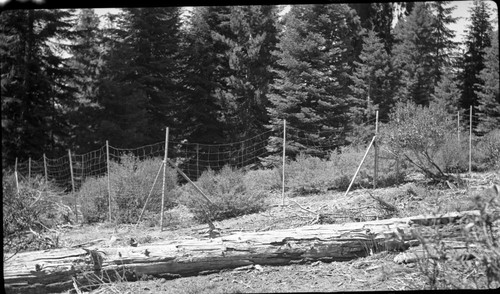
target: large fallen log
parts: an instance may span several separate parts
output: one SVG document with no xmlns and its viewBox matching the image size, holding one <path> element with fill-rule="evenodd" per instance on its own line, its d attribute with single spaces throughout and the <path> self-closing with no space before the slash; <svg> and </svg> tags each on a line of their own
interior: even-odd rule
<svg viewBox="0 0 500 294">
<path fill-rule="evenodd" d="M 241 233 L 209 239 L 201 239 L 181 240 L 142 245 L 135 247 L 103 248 L 92 247 L 88 248 L 57 249 L 42 251 L 19 253 L 4 264 L 4 283 L 7 293 L 39 293 L 63 291 L 73 287 L 74 282 L 82 288 L 94 283 L 92 278 L 107 282 L 127 274 L 130 280 L 144 275 L 153 276 L 186 276 L 255 264 L 266 265 L 281 265 L 319 260 L 326 261 L 346 261 L 383 250 L 404 251 L 413 243 L 418 243 L 412 233 L 412 228 L 415 224 L 426 225 L 452 222 L 466 215 L 479 215 L 478 210 L 439 216 L 422 216 L 352 223 L 309 226 L 291 229 L 261 232 Z"/>
</svg>

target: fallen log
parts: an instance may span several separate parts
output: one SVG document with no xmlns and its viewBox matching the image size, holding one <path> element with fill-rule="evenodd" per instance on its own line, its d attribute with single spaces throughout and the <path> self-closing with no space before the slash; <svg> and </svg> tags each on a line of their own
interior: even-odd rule
<svg viewBox="0 0 500 294">
<path fill-rule="evenodd" d="M 4 283 L 7 293 L 39 293 L 64 291 L 72 287 L 75 280 L 81 290 L 93 284 L 92 279 L 107 282 L 125 276 L 129 279 L 135 279 L 144 275 L 173 277 L 194 275 L 204 272 L 235 268 L 254 264 L 265 265 L 281 265 L 309 261 L 344 261 L 365 256 L 382 250 L 403 251 L 419 243 L 410 231 L 415 224 L 426 225 L 451 222 L 459 219 L 465 215 L 479 215 L 478 210 L 439 216 L 422 216 L 353 223 L 321 225 L 313 225 L 299 228 L 260 232 L 243 232 L 211 239 L 183 240 L 141 245 L 134 247 L 100 248 L 95 247 L 83 248 L 69 248 L 20 253 L 13 257 L 4 264 Z"/>
</svg>

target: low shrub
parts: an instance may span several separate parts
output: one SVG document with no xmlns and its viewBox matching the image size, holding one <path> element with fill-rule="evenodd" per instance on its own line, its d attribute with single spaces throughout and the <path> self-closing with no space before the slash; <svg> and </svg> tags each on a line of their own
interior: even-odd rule
<svg viewBox="0 0 500 294">
<path fill-rule="evenodd" d="M 276 167 L 272 169 L 250 170 L 244 174 L 244 182 L 247 189 L 251 191 L 267 191 L 277 190 L 281 189 L 282 183 L 282 171 L 281 167 Z"/>
<path fill-rule="evenodd" d="M 125 155 L 120 158 L 120 163 L 114 162 L 110 162 L 111 178 L 110 176 L 112 207 L 112 217 L 116 223 L 133 223 L 137 222 L 150 191 L 152 191 L 146 210 L 158 213 L 161 209 L 162 185 L 162 172 L 153 188 L 153 183 L 158 173 L 159 168 L 161 164 L 161 159 L 151 159 L 141 160 L 131 155 Z M 84 222 L 89 223 L 105 221 L 108 217 L 109 205 L 109 200 L 107 185 L 107 177 L 87 179 L 80 188 L 78 197 L 82 200 L 81 208 L 83 216 Z M 165 209 L 171 208 L 175 205 L 176 197 L 175 189 L 178 185 L 176 172 L 171 168 L 167 168 L 165 187 Z"/>
<path fill-rule="evenodd" d="M 301 153 L 296 158 L 294 161 L 290 161 L 286 163 L 285 172 L 285 187 L 292 190 L 310 190 L 314 191 L 319 190 L 325 190 L 329 187 L 333 186 L 337 173 L 330 161 Z"/>
<path fill-rule="evenodd" d="M 500 169 L 500 129 L 496 129 L 481 137 L 477 143 L 472 150 L 473 169 L 481 171 L 490 170 L 496 170 Z"/>
<path fill-rule="evenodd" d="M 349 145 L 341 148 L 339 153 L 335 152 L 330 155 L 330 160 L 338 173 L 334 183 L 335 188 L 341 190 L 346 190 L 360 163 L 366 151 L 367 146 L 360 145 L 356 146 Z M 409 170 L 407 163 L 404 159 L 400 158 L 399 163 L 396 160 L 394 155 L 386 151 L 384 146 L 380 146 L 379 151 L 377 187 L 385 187 L 397 184 L 402 183 Z M 353 188 L 364 187 L 372 187 L 373 183 L 374 164 L 375 153 L 373 148 L 368 153 L 368 154 L 353 184 Z"/>
<path fill-rule="evenodd" d="M 390 122 L 382 126 L 380 134 L 383 142 L 393 153 L 398 153 L 427 176 L 427 177 L 440 182 L 452 178 L 445 174 L 442 168 L 438 163 L 440 154 L 442 155 L 442 150 L 448 141 L 447 134 L 454 133 L 454 122 L 451 115 L 447 111 L 444 104 L 431 102 L 429 106 L 421 106 L 411 102 L 405 103 L 398 103 L 390 117 Z"/>
<path fill-rule="evenodd" d="M 266 209 L 266 200 L 265 202 L 266 193 L 261 189 L 250 190 L 245 182 L 245 175 L 243 171 L 234 169 L 228 166 L 224 166 L 218 173 L 212 170 L 205 171 L 195 183 L 212 201 L 214 205 L 210 206 L 202 196 L 191 185 L 187 184 L 181 189 L 181 195 L 179 202 L 188 207 L 193 214 L 196 220 L 205 222 L 209 216 L 211 220 L 221 220 L 258 212 Z"/>
<path fill-rule="evenodd" d="M 80 210 L 83 218 L 83 222 L 89 224 L 103 222 L 109 218 L 109 200 L 107 182 L 107 177 L 100 177 L 98 178 L 87 178 L 83 183 L 77 193 L 77 196 L 81 203 Z"/>
<path fill-rule="evenodd" d="M 3 174 L 2 178 L 3 206 L 3 244 L 4 252 L 13 252 L 28 250 L 37 250 L 58 247 L 58 236 L 53 236 L 47 230 L 59 224 L 70 222 L 73 213 L 70 208 L 62 203 L 60 197 L 63 191 L 51 182 L 46 182 L 44 178 L 40 177 L 19 181 L 19 192 L 15 183 L 15 177 L 11 174 Z"/>
<path fill-rule="evenodd" d="M 444 172 L 449 173 L 457 173 L 464 172 L 468 170 L 468 148 L 466 140 L 467 140 L 467 136 L 462 136 L 460 142 L 457 141 L 456 134 L 448 134 L 444 143 L 440 148 L 436 157 L 436 163 Z"/>
</svg>

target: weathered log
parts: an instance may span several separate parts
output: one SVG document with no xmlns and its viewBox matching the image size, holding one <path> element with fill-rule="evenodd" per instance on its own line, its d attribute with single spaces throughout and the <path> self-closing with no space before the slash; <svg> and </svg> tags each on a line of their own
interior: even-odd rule
<svg viewBox="0 0 500 294">
<path fill-rule="evenodd" d="M 126 272 L 131 273 L 137 278 L 143 275 L 160 276 L 185 276 L 198 274 L 204 272 L 235 268 L 252 264 L 269 265 L 283 265 L 293 263 L 318 260 L 327 261 L 344 261 L 365 256 L 373 252 L 384 250 L 403 251 L 409 247 L 410 242 L 417 243 L 411 232 L 413 224 L 427 225 L 454 221 L 465 215 L 478 215 L 476 211 L 438 216 L 422 216 L 342 224 L 316 225 L 275 231 L 240 233 L 209 239 L 182 240 L 140 245 L 136 247 L 102 248 L 71 248 L 19 253 L 4 264 L 4 282 L 7 293 L 39 293 L 63 291 L 72 287 L 74 277 L 81 287 L 93 283 L 90 278 L 95 275 L 102 281 L 112 280 L 116 274 L 122 275 Z"/>
</svg>

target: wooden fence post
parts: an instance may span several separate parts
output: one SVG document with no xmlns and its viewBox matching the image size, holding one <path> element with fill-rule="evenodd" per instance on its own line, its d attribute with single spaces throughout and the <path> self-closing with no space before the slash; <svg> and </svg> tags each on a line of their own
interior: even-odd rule
<svg viewBox="0 0 500 294">
<path fill-rule="evenodd" d="M 197 166 L 197 172 L 196 177 L 199 177 L 200 176 L 199 171 L 199 144 L 197 144 L 196 147 L 196 154 L 197 162 L 196 160 L 197 164 L 196 164 Z"/>
<path fill-rule="evenodd" d="M 377 186 L 378 170 L 378 147 L 377 140 L 375 140 L 374 143 L 375 152 L 374 157 L 374 171 L 373 186 L 374 190 Z M 380 112 L 376 111 L 376 116 L 375 133 L 375 137 L 377 137 L 378 133 L 378 127 L 379 113 Z"/>
<path fill-rule="evenodd" d="M 107 139 L 106 142 L 106 157 L 107 167 L 108 181 L 107 186 L 108 184 L 108 194 L 109 212 L 109 220 L 111 223 L 112 218 L 111 197 L 110 175 L 110 170 L 109 151 L 109 144 Z"/>
<path fill-rule="evenodd" d="M 472 146 L 472 104 L 470 107 L 470 114 L 469 137 L 469 176 L 471 176 L 471 172 L 472 150 L 471 152 Z"/>
<path fill-rule="evenodd" d="M 44 166 L 45 181 L 48 182 L 47 164 L 47 159 L 45 153 L 43 154 Z"/>
<path fill-rule="evenodd" d="M 283 122 L 283 146 L 282 165 L 282 206 L 284 206 L 285 196 L 285 167 L 286 139 L 286 119 L 284 119 Z"/>
<path fill-rule="evenodd" d="M 81 184 L 83 184 L 85 177 L 85 162 L 84 160 L 85 154 L 82 155 L 81 171 Z"/>
<path fill-rule="evenodd" d="M 166 128 L 165 143 L 165 151 L 164 155 L 163 172 L 162 196 L 161 203 L 160 227 L 160 231 L 163 231 L 164 210 L 165 196 L 165 187 L 166 173 L 168 154 L 168 143 L 169 131 L 169 127 Z"/>
<path fill-rule="evenodd" d="M 75 215 L 76 223 L 78 223 L 78 219 L 77 200 L 77 196 L 75 192 L 74 175 L 73 171 L 72 158 L 70 149 L 68 149 L 69 163 L 71 180 L 72 190 L 73 194 L 75 198 Z"/>
<path fill-rule="evenodd" d="M 14 172 L 16 187 L 17 193 L 19 193 L 19 189 L 18 174 L 18 159 L 16 156 L 15 163 L 15 172 Z"/>
<path fill-rule="evenodd" d="M 31 178 L 31 157 L 29 157 L 28 166 L 28 182 Z"/>
<path fill-rule="evenodd" d="M 460 146 L 460 111 L 457 111 L 457 137 L 458 143 Z"/>
</svg>

